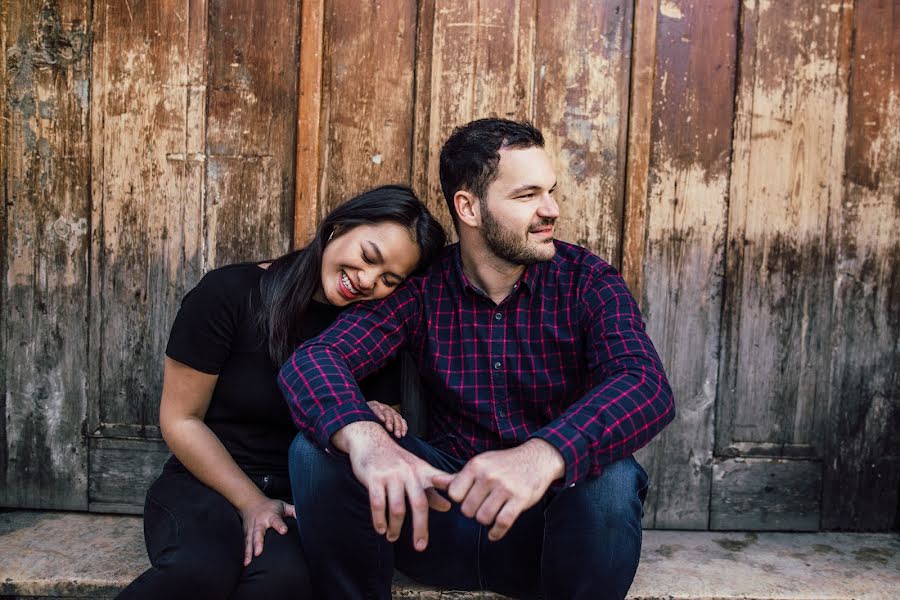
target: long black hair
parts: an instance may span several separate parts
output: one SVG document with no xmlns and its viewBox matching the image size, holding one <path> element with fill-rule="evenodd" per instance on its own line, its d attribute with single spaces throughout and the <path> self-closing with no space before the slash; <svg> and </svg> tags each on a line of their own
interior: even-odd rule
<svg viewBox="0 0 900 600">
<path fill-rule="evenodd" d="M 321 269 L 324 249 L 332 234 L 339 235 L 358 225 L 392 222 L 408 228 L 420 250 L 420 257 L 415 271 L 419 272 L 430 263 L 446 242 L 446 235 L 442 227 L 409 187 L 398 185 L 385 185 L 364 192 L 333 209 L 318 226 L 313 239 L 308 245 L 274 260 L 262 277 L 260 285 L 262 305 L 260 320 L 267 334 L 269 354 L 275 364 L 281 365 L 300 343 L 299 326 L 304 313 L 321 283 Z"/>
</svg>

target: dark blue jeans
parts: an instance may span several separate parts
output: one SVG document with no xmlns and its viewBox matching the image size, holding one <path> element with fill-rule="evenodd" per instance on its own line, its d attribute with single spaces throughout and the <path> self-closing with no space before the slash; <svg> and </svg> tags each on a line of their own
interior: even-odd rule
<svg viewBox="0 0 900 600">
<path fill-rule="evenodd" d="M 424 584 L 456 590 L 489 590 L 512 597 L 554 599 L 623 599 L 631 585 L 640 557 L 642 507 L 649 481 L 642 467 L 631 457 L 606 466 L 601 476 L 564 489 L 549 491 L 539 503 L 522 514 L 504 538 L 496 542 L 488 541 L 487 528 L 461 514 L 456 504 L 449 513 L 429 512 L 429 546 L 423 553 L 413 550 L 409 512 L 398 541 L 392 544 L 373 530 L 367 490 L 355 479 L 347 455 L 325 452 L 298 433 L 290 449 L 289 466 L 300 536 L 317 598 L 360 598 L 389 599 L 394 568 Z M 412 436 L 398 440 L 403 447 L 438 468 L 451 473 L 459 471 L 465 463 Z"/>
</svg>

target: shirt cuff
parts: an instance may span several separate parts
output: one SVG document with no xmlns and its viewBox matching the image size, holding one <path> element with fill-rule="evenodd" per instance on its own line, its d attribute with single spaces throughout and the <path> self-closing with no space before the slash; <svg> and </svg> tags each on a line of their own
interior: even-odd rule
<svg viewBox="0 0 900 600">
<path fill-rule="evenodd" d="M 342 452 L 331 443 L 332 436 L 342 428 L 352 423 L 362 421 L 381 422 L 365 402 L 338 406 L 324 412 L 316 421 L 316 440 L 324 450 L 334 453 Z"/>
<path fill-rule="evenodd" d="M 551 444 L 562 454 L 565 462 L 565 473 L 563 483 L 564 487 L 569 487 L 587 476 L 590 471 L 588 441 L 576 428 L 564 422 L 552 422 L 529 437 L 539 438 Z"/>
</svg>

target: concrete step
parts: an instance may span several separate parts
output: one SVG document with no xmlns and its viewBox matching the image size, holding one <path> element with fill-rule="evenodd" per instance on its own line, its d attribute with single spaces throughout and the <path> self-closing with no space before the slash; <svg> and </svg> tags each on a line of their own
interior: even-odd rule
<svg viewBox="0 0 900 600">
<path fill-rule="evenodd" d="M 831 600 L 900 599 L 900 535 L 893 534 L 646 531 L 640 567 L 628 598 L 636 600 L 799 600 L 826 599 Z M 12 511 L 0 513 L 0 597 L 110 598 L 149 566 L 144 547 L 141 517 L 57 512 Z M 496 595 L 485 592 L 458 592 L 429 589 L 397 576 L 394 598 L 421 599 L 497 599 Z"/>
</svg>

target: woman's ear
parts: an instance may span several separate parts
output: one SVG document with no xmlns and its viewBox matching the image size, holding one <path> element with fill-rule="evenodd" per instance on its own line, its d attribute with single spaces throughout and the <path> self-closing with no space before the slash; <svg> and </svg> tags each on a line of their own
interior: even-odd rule
<svg viewBox="0 0 900 600">
<path fill-rule="evenodd" d="M 480 225 L 480 208 L 478 200 L 474 195 L 467 191 L 459 190 L 455 194 L 453 199 L 457 214 L 460 222 L 470 227 L 476 227 Z"/>
</svg>

